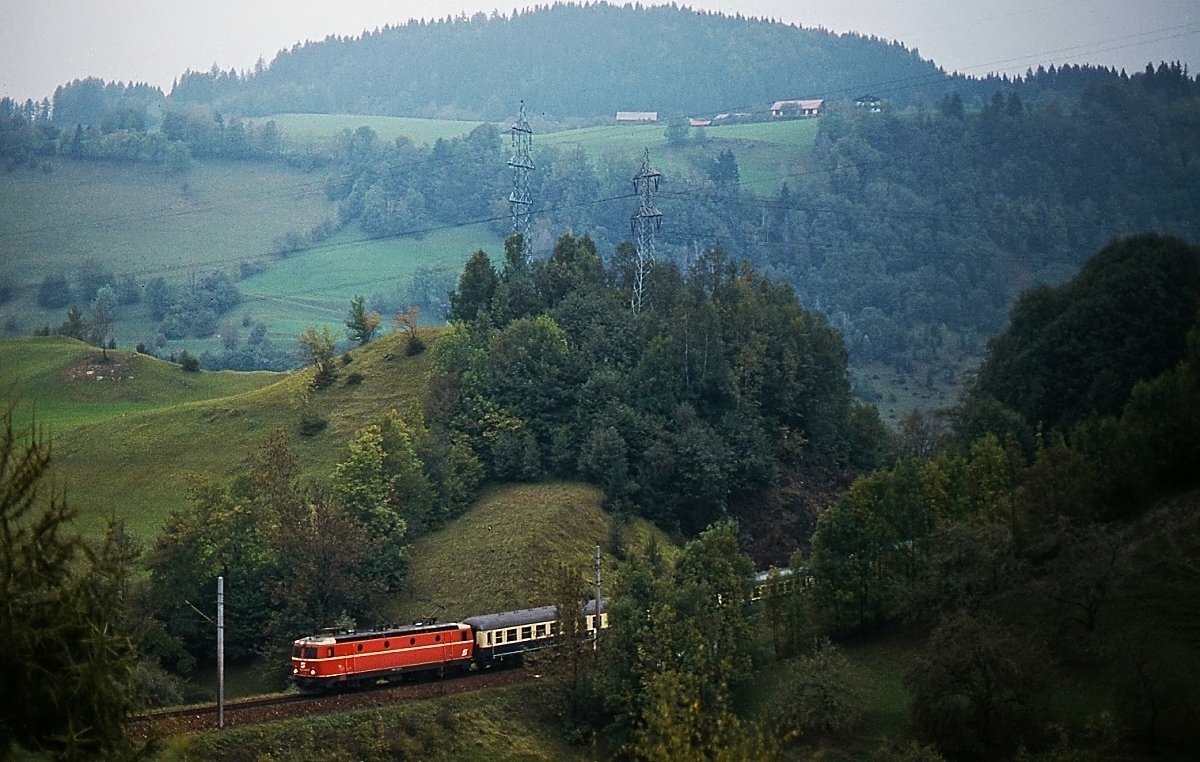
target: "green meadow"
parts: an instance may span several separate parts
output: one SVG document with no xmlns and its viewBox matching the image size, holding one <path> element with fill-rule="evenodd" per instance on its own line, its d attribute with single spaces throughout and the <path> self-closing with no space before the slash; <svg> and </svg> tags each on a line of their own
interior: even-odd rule
<svg viewBox="0 0 1200 762">
<path fill-rule="evenodd" d="M 197 477 L 226 481 L 241 471 L 248 458 L 274 429 L 292 432 L 294 449 L 306 473 L 324 479 L 331 473 L 354 431 L 392 410 L 419 404 L 428 370 L 428 354 L 407 358 L 397 334 L 390 334 L 349 353 L 336 385 L 319 393 L 308 392 L 311 370 L 285 374 L 218 372 L 184 373 L 177 365 L 124 351 L 109 351 L 112 364 L 132 369 L 132 379 L 114 382 L 71 374 L 78 366 L 92 369 L 100 352 L 68 339 L 0 340 L 0 358 L 14 358 L 11 398 L 19 402 L 25 422 L 31 407 L 53 437 L 55 476 L 67 486 L 69 502 L 79 511 L 78 528 L 86 533 L 98 532 L 109 514 L 125 519 L 131 532 L 147 541 L 157 535 L 167 514 L 186 505 L 189 487 Z M 301 417 L 317 417 L 327 422 L 327 427 L 314 437 L 298 436 Z M 345 382 L 352 372 L 362 377 L 358 383 Z M 82 354 L 91 357 L 87 366 L 79 364 Z"/>
<path fill-rule="evenodd" d="M 815 142 L 819 122 L 812 119 L 723 125 L 692 130 L 688 141 L 678 146 L 671 146 L 665 137 L 666 124 L 638 125 L 611 125 L 574 129 L 534 136 L 535 145 L 553 146 L 563 150 L 581 148 L 594 158 L 606 156 L 626 161 L 635 172 L 645 149 L 649 149 L 652 164 L 666 175 L 686 167 L 689 155 L 696 153 L 713 156 L 728 147 L 738 160 L 742 189 L 761 195 L 774 194 L 782 184 L 803 170 Z M 701 133 L 702 140 L 695 139 Z"/>
<path fill-rule="evenodd" d="M 483 224 L 430 231 L 427 235 L 368 240 L 355 230 L 341 233 L 323 244 L 274 262 L 268 270 L 238 284 L 248 299 L 239 312 L 248 312 L 270 325 L 273 334 L 293 338 L 309 325 L 327 323 L 338 333 L 342 332 L 349 301 L 358 294 L 367 297 L 377 293 L 399 301 L 416 269 L 422 266 L 439 273 L 448 273 L 455 278 L 466 260 L 477 250 L 484 249 L 495 259 L 503 254 L 503 242 Z M 423 316 L 425 324 L 440 323 L 440 316 Z"/>
<path fill-rule="evenodd" d="M 18 427 L 26 427 L 33 420 L 51 437 L 64 436 L 77 427 L 126 417 L 131 414 L 173 407 L 185 403 L 235 395 L 261 388 L 279 380 L 278 374 L 264 372 L 208 374 L 183 374 L 178 366 L 143 355 L 124 351 L 104 351 L 75 340 L 57 337 L 32 337 L 0 340 L 0 395 L 16 405 L 14 421 Z"/>
<path fill-rule="evenodd" d="M 415 145 L 432 144 L 439 139 L 449 139 L 466 135 L 483 123 L 474 121 L 447 120 L 346 114 L 308 114 L 289 113 L 273 115 L 253 120 L 257 122 L 275 121 L 284 141 L 285 149 L 292 150 L 307 145 L 321 145 L 327 143 L 346 130 L 353 131 L 364 126 L 369 127 L 383 140 L 392 141 L 400 137 L 408 137 Z"/>
</svg>

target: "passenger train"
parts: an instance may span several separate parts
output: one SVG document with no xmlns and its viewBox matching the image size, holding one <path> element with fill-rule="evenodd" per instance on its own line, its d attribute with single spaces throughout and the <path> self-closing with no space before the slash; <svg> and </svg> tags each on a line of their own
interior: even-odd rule
<svg viewBox="0 0 1200 762">
<path fill-rule="evenodd" d="M 360 631 L 332 629 L 294 641 L 292 652 L 293 680 L 302 693 L 315 693 L 396 681 L 406 674 L 466 672 L 474 665 L 478 669 L 521 659 L 524 654 L 554 645 L 559 632 L 557 606 L 543 607 L 474 616 L 459 622 L 438 623 L 432 620 L 417 622 L 411 625 Z M 594 638 L 597 630 L 609 627 L 606 601 L 602 600 L 599 607 L 593 599 L 583 607 L 588 637 Z"/>
</svg>

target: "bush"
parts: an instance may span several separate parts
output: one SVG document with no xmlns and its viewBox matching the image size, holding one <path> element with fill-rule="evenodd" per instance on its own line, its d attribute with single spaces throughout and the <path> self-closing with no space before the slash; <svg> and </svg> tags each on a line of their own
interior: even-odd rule
<svg viewBox="0 0 1200 762">
<path fill-rule="evenodd" d="M 773 706 L 772 720 L 780 737 L 791 739 L 845 734 L 853 730 L 862 720 L 865 700 L 863 689 L 855 682 L 849 662 L 841 651 L 827 639 L 818 644 L 813 653 L 798 660 L 791 680 L 784 687 Z"/>
<path fill-rule="evenodd" d="M 426 347 L 425 343 L 415 331 L 408 332 L 406 347 L 406 354 L 409 356 L 415 356 L 420 354 L 425 351 Z"/>
<path fill-rule="evenodd" d="M 327 426 L 327 421 L 317 416 L 306 413 L 301 418 L 299 426 L 299 435 L 307 437 L 311 437 L 316 435 L 323 431 Z"/>
<path fill-rule="evenodd" d="M 911 693 L 910 712 L 914 730 L 920 740 L 934 742 L 941 752 L 958 756 L 991 756 L 1011 753 L 1022 746 L 1033 750 L 1045 741 L 1049 719 L 1049 666 L 1035 646 L 994 619 L 961 613 L 943 619 L 931 635 L 925 651 L 904 679 Z"/>
<path fill-rule="evenodd" d="M 360 384 L 365 379 L 362 373 L 356 371 L 349 374 L 346 379 L 345 384 L 347 386 L 355 386 Z"/>
<path fill-rule="evenodd" d="M 186 350 L 182 350 L 179 356 L 179 363 L 183 371 L 188 372 L 198 372 L 200 369 L 200 363 L 199 358 L 191 354 Z"/>
</svg>

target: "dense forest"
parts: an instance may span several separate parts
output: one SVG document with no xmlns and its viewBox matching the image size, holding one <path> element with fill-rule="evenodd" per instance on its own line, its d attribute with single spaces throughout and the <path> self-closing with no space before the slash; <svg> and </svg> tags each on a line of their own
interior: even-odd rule
<svg viewBox="0 0 1200 762">
<path fill-rule="evenodd" d="M 435 347 L 435 419 L 467 436 L 490 477 L 502 481 L 534 480 L 547 476 L 588 479 L 602 486 L 612 511 L 636 513 L 689 535 L 726 516 L 729 501 L 762 494 L 776 485 L 778 471 L 823 465 L 872 467 L 886 437 L 875 411 L 852 401 L 840 335 L 818 314 L 800 308 L 791 289 L 732 263 L 719 250 L 706 253 L 686 273 L 669 263 L 650 269 L 644 307 L 635 313 L 630 304 L 635 262 L 627 244 L 606 268 L 590 239 L 562 236 L 548 261 L 525 262 L 520 236 L 509 239 L 505 260 L 498 270 L 483 251 L 470 260 L 451 299 L 454 328 Z"/>
<path fill-rule="evenodd" d="M 508 118 L 517 99 L 536 100 L 538 111 L 556 119 L 611 117 L 619 110 L 641 110 L 711 116 L 720 112 L 759 110 L 782 98 L 858 96 L 863 87 L 890 90 L 886 83 L 904 82 L 897 99 L 906 102 L 920 92 L 936 100 L 949 78 L 934 65 L 899 43 L 870 38 L 678 8 L 556 3 L 504 16 L 497 14 L 409 22 L 350 38 L 332 37 L 282 50 L 270 64 L 243 75 L 236 72 L 188 72 L 177 81 L 170 95 L 179 102 L 211 105 L 245 115 L 265 115 L 287 111 L 378 114 L 498 120 Z"/>
</svg>

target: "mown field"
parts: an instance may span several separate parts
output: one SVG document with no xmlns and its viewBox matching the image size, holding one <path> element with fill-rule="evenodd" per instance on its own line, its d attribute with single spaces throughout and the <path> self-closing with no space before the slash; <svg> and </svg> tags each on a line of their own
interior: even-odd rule
<svg viewBox="0 0 1200 762">
<path fill-rule="evenodd" d="M 594 546 L 602 546 L 603 575 L 611 585 L 614 568 L 614 538 L 622 547 L 622 554 L 644 547 L 653 536 L 667 558 L 674 556 L 672 542 L 659 530 L 641 519 L 620 525 L 614 536 L 614 518 L 603 510 L 603 494 L 593 486 L 574 483 L 548 483 L 523 485 L 505 485 L 489 490 L 467 514 L 439 530 L 416 540 L 410 550 L 409 582 L 396 601 L 395 621 L 405 621 L 435 615 L 447 619 L 553 603 L 553 583 L 563 564 L 575 571 L 581 580 L 592 580 Z"/>
<path fill-rule="evenodd" d="M 817 120 L 788 120 L 775 122 L 727 125 L 703 128 L 703 139 L 697 140 L 698 132 L 693 129 L 688 140 L 677 146 L 670 145 L 666 138 L 666 124 L 605 126 L 574 129 L 534 136 L 535 146 L 545 145 L 567 150 L 581 148 L 594 158 L 612 157 L 629 164 L 631 173 L 637 171 L 645 148 L 650 150 L 652 165 L 663 172 L 668 183 L 672 172 L 679 172 L 687 163 L 689 154 L 700 152 L 714 157 L 726 147 L 733 152 L 738 162 L 742 189 L 762 195 L 774 194 L 782 184 L 802 170 L 815 142 L 818 126 Z"/>
<path fill-rule="evenodd" d="M 260 262 L 270 267 L 265 273 L 238 283 L 246 299 L 220 322 L 223 327 L 241 325 L 244 319 L 265 321 L 272 341 L 290 348 L 304 327 L 326 323 L 341 335 L 348 301 L 357 294 L 399 298 L 419 265 L 455 276 L 465 260 L 480 247 L 498 253 L 502 242 L 483 225 L 441 230 L 383 240 L 368 240 L 354 227 L 317 247 L 281 261 L 272 255 L 276 242 L 288 232 L 302 232 L 337 214 L 325 193 L 326 175 L 322 172 L 303 172 L 274 164 L 197 161 L 185 177 L 168 175 L 161 167 L 55 160 L 51 172 L 12 172 L 0 186 L 0 282 L 8 284 L 13 298 L 0 305 L 0 335 L 23 335 L 42 325 L 55 327 L 64 321 L 66 309 L 42 310 L 36 303 L 38 285 L 46 275 L 62 272 L 71 282 L 81 262 L 92 259 L 117 275 L 132 274 L 143 284 L 159 276 L 177 284 L 219 268 L 234 275 L 242 262 Z M 144 302 L 118 308 L 113 334 L 119 346 L 129 348 L 140 341 L 151 347 L 157 328 Z M 158 351 L 220 352 L 220 332 L 214 338 L 172 341 Z M 436 325 L 442 316 L 425 315 L 422 322 Z"/>
<path fill-rule="evenodd" d="M 346 114 L 308 114 L 288 113 L 270 115 L 253 121 L 261 123 L 271 120 L 275 121 L 283 138 L 285 150 L 293 150 L 312 145 L 320 146 L 329 142 L 346 130 L 352 131 L 364 126 L 371 128 L 383 140 L 392 141 L 399 137 L 406 137 L 417 145 L 434 143 L 439 139 L 450 139 L 468 134 L 482 123 L 471 121 L 427 119 Z M 509 125 L 496 125 L 503 130 Z"/>
<path fill-rule="evenodd" d="M 401 302 L 416 269 L 421 266 L 455 282 L 464 262 L 476 251 L 483 248 L 495 259 L 503 255 L 503 243 L 484 224 L 435 230 L 421 236 L 404 236 L 379 240 L 368 240 L 356 228 L 339 234 L 323 244 L 277 261 L 265 272 L 247 279 L 238 285 L 248 297 L 238 313 L 246 312 L 267 323 L 274 335 L 285 341 L 294 338 L 309 325 L 328 324 L 337 336 L 343 334 L 349 301 L 358 294 L 368 298 L 377 294 L 390 301 Z M 441 315 L 422 315 L 422 324 L 435 325 L 443 322 Z"/>
</svg>

